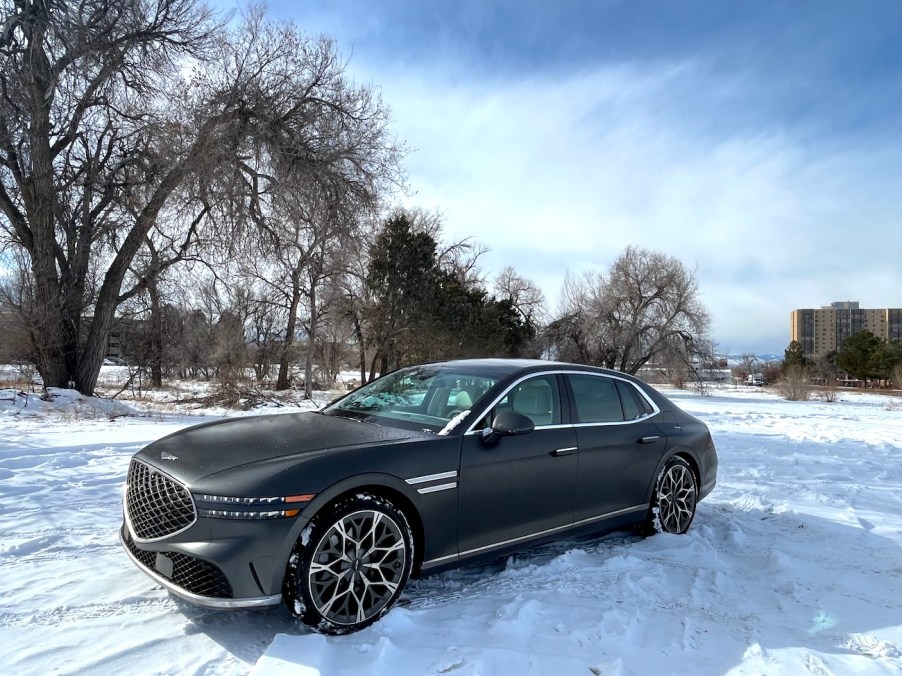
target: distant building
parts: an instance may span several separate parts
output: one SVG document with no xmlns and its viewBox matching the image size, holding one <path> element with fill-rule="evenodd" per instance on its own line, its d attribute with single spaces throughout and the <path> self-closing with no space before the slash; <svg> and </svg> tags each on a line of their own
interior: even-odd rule
<svg viewBox="0 0 902 676">
<path fill-rule="evenodd" d="M 832 303 L 819 309 L 796 309 L 791 312 L 791 340 L 798 341 L 801 345 L 805 356 L 810 359 L 816 359 L 832 351 L 839 350 L 846 339 L 861 331 L 868 331 L 876 336 L 889 340 L 902 340 L 902 309 L 861 309 L 858 302 L 852 301 Z"/>
</svg>

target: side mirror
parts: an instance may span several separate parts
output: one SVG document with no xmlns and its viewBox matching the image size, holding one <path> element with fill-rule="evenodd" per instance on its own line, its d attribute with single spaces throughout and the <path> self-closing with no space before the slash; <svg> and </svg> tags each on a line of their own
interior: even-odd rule
<svg viewBox="0 0 902 676">
<path fill-rule="evenodd" d="M 483 430 L 482 437 L 484 441 L 491 442 L 502 436 L 517 436 L 530 433 L 534 430 L 535 426 L 534 422 L 529 417 L 517 412 L 508 410 L 500 413 L 496 416 L 491 428 Z"/>
</svg>

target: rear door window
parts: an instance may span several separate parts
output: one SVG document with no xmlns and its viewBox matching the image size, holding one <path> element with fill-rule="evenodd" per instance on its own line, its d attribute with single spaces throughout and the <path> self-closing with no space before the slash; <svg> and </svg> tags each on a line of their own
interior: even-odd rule
<svg viewBox="0 0 902 676">
<path fill-rule="evenodd" d="M 624 412 L 614 379 L 602 376 L 571 374 L 568 377 L 574 397 L 577 423 L 589 423 L 620 422 L 624 421 Z"/>
</svg>

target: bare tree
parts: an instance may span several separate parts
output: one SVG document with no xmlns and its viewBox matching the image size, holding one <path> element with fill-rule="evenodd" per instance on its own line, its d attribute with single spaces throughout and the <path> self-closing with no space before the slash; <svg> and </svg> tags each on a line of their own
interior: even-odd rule
<svg viewBox="0 0 902 676">
<path fill-rule="evenodd" d="M 169 214 L 167 218 L 158 221 L 145 238 L 144 245 L 137 253 L 131 265 L 125 281 L 131 287 L 120 294 L 117 306 L 119 315 L 128 314 L 131 321 L 142 321 L 142 364 L 150 370 L 151 387 L 161 388 L 166 364 L 167 341 L 172 339 L 170 328 L 171 312 L 167 312 L 168 304 L 167 296 L 172 294 L 172 284 L 167 281 L 172 270 L 178 266 L 203 260 L 205 247 L 198 236 L 198 230 L 207 213 L 206 207 L 193 214 Z M 190 221 L 186 227 L 182 227 L 184 217 Z M 134 309 L 127 313 L 123 310 L 130 307 Z M 208 257 L 207 264 L 213 264 Z"/>
<path fill-rule="evenodd" d="M 46 385 L 63 385 L 72 380 L 85 392 L 93 389 L 122 281 L 129 264 L 166 199 L 188 170 L 184 162 L 169 162 L 167 171 L 160 171 L 156 192 L 130 230 L 124 222 L 123 191 L 148 172 L 150 139 L 146 131 L 157 118 L 153 110 L 161 92 L 160 80 L 177 72 L 177 61 L 185 57 L 200 57 L 215 28 L 207 11 L 189 0 L 125 1 L 118 4 L 5 1 L 0 49 L 0 229 L 28 254 L 34 292 L 34 314 L 29 318 L 34 335 L 37 364 Z M 92 288 L 92 266 L 99 266 L 98 251 L 112 248 L 112 256 L 99 271 L 99 289 Z M 85 340 L 81 340 L 84 310 L 94 309 Z M 192 154 L 200 154 L 200 142 Z"/>
<path fill-rule="evenodd" d="M 273 177 L 301 176 L 322 181 L 365 186 L 397 171 L 398 149 L 386 135 L 387 111 L 373 89 L 350 87 L 333 44 L 328 39 L 309 40 L 291 26 L 268 23 L 257 8 L 228 36 L 194 0 L 123 0 L 115 3 L 3 0 L 4 23 L 0 32 L 0 232 L 29 256 L 35 311 L 30 318 L 38 367 L 47 385 L 63 385 L 72 380 L 81 392 L 93 392 L 123 283 L 164 209 L 187 183 L 209 189 L 217 183 L 231 186 L 221 210 L 232 224 L 257 221 L 242 216 L 261 213 L 259 196 Z M 350 159 L 344 149 L 350 145 L 360 150 Z M 186 64 L 198 64 L 187 76 Z"/>
<path fill-rule="evenodd" d="M 698 298 L 696 277 L 676 259 L 663 254 L 631 246 L 617 259 L 606 274 L 590 273 L 566 277 L 558 317 L 549 325 L 548 334 L 558 356 L 634 373 L 667 352 L 671 355 L 682 355 L 688 363 L 708 350 L 709 316 Z"/>
<path fill-rule="evenodd" d="M 319 323 L 317 332 L 311 341 L 313 358 L 318 366 L 321 380 L 328 385 L 336 380 L 343 366 L 348 363 L 353 353 L 351 341 L 355 333 L 354 325 L 346 311 L 344 273 L 331 277 L 318 296 L 320 300 Z"/>
<path fill-rule="evenodd" d="M 246 320 L 246 335 L 251 353 L 256 380 L 261 383 L 272 378 L 273 370 L 278 364 L 284 342 L 284 328 L 287 322 L 287 318 L 273 290 L 260 284 L 251 284 L 252 290 Z"/>
<path fill-rule="evenodd" d="M 761 360 L 755 355 L 751 353 L 746 353 L 741 355 L 739 363 L 733 369 L 736 377 L 741 381 L 745 382 L 748 376 L 759 373 L 762 366 Z"/>
<path fill-rule="evenodd" d="M 534 282 L 521 276 L 510 266 L 506 266 L 496 277 L 494 281 L 494 291 L 501 298 L 509 300 L 514 308 L 526 322 L 535 327 L 545 323 L 547 316 L 546 300 L 543 292 Z"/>
<path fill-rule="evenodd" d="M 366 284 L 370 247 L 378 226 L 378 220 L 374 218 L 366 218 L 361 223 L 362 227 L 345 251 L 343 274 L 333 279 L 338 297 L 333 304 L 333 311 L 348 321 L 357 347 L 360 383 L 367 382 L 368 366 L 368 337 L 372 331 L 367 322 L 376 303 L 372 289 Z"/>
<path fill-rule="evenodd" d="M 438 266 L 456 280 L 463 288 L 485 287 L 486 277 L 480 270 L 479 262 L 483 255 L 488 252 L 488 247 L 472 238 L 468 238 L 445 245 L 439 242 L 442 247 L 437 253 L 436 259 Z M 436 235 L 441 236 L 440 227 Z"/>
<path fill-rule="evenodd" d="M 313 370 L 313 350 L 309 348 L 315 343 L 324 303 L 320 297 L 323 288 L 331 278 L 344 274 L 345 251 L 355 241 L 359 228 L 358 213 L 376 202 L 379 188 L 373 184 L 363 193 L 323 191 L 317 186 L 303 190 L 295 184 L 287 182 L 275 192 L 271 213 L 262 221 L 265 235 L 257 244 L 263 263 L 254 266 L 254 274 L 259 283 L 269 287 L 270 295 L 281 308 L 286 317 L 276 388 L 287 389 L 290 383 L 290 368 L 297 354 L 296 339 L 299 328 L 305 328 L 308 346 L 305 359 L 305 389 L 308 397 L 312 396 Z M 294 191 L 285 189 L 294 184 Z"/>
<path fill-rule="evenodd" d="M 30 284 L 30 272 L 27 259 L 20 250 L 12 249 L 6 252 L 0 251 L 0 259 L 5 263 L 5 274 L 0 275 L 0 359 L 0 363 L 17 363 L 34 360 L 34 347 L 28 321 L 34 306 L 33 290 Z"/>
</svg>

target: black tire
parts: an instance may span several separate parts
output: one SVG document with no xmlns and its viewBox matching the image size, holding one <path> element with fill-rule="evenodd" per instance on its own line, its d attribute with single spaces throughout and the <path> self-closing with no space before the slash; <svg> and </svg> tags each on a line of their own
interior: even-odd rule
<svg viewBox="0 0 902 676">
<path fill-rule="evenodd" d="M 667 460 L 658 476 L 646 519 L 640 529 L 646 534 L 662 533 L 683 534 L 688 530 L 695 516 L 698 498 L 698 485 L 694 472 L 686 460 L 678 456 L 672 456 Z"/>
<path fill-rule="evenodd" d="M 360 493 L 343 499 L 316 514 L 301 534 L 290 557 L 286 572 L 283 599 L 289 609 L 299 620 L 321 634 L 345 634 L 360 630 L 376 621 L 391 609 L 403 592 L 411 571 L 414 552 L 411 528 L 403 512 L 386 499 L 367 493 Z"/>
</svg>

